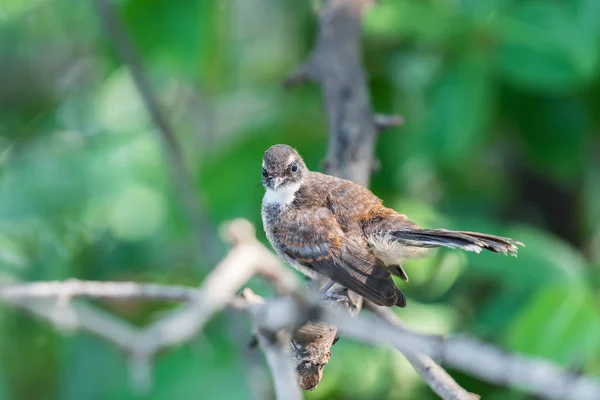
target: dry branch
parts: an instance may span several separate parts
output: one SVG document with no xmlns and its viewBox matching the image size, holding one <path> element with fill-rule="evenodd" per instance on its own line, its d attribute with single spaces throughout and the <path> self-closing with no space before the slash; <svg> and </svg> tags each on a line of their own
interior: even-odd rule
<svg viewBox="0 0 600 400">
<path fill-rule="evenodd" d="M 361 59 L 361 18 L 365 8 L 373 2 L 369 0 L 327 0 L 318 12 L 319 30 L 316 42 L 306 61 L 283 82 L 286 87 L 291 87 L 310 80 L 317 82 L 321 87 L 323 100 L 329 123 L 328 127 L 329 137 L 327 157 L 324 163 L 325 172 L 368 186 L 371 171 L 378 168 L 378 161 L 374 159 L 374 150 L 377 133 L 384 129 L 402 124 L 404 120 L 400 116 L 374 115 L 371 109 L 370 95 Z M 297 367 L 301 386 L 305 389 L 314 389 L 322 379 L 323 369 L 330 357 L 330 351 L 337 334 L 336 326 L 321 324 L 308 324 L 301 329 L 301 340 L 292 350 Z M 439 386 L 450 385 L 461 389 L 446 373 L 448 382 L 433 382 Z M 356 314 L 360 311 L 360 306 L 352 312 Z"/>
<path fill-rule="evenodd" d="M 298 278 L 281 264 L 273 254 L 253 237 L 253 232 L 248 222 L 239 220 L 229 225 L 230 237 L 236 242 L 229 254 L 215 269 L 200 290 L 175 286 L 110 282 L 105 283 L 78 281 L 31 283 L 0 286 L 0 301 L 12 304 L 51 322 L 62 329 L 87 331 L 123 349 L 132 357 L 132 375 L 142 385 L 149 377 L 151 357 L 161 348 L 190 339 L 198 333 L 210 316 L 223 307 L 231 307 L 248 312 L 263 338 L 268 338 L 261 343 L 267 354 L 268 364 L 278 370 L 272 371 L 278 393 L 295 393 L 295 379 L 290 378 L 288 346 L 282 348 L 280 339 L 273 340 L 273 335 L 291 331 L 307 322 L 335 326 L 344 337 L 365 343 L 391 345 L 407 355 L 415 367 L 438 394 L 449 399 L 473 399 L 472 395 L 460 388 L 432 359 L 437 359 L 454 368 L 491 383 L 520 388 L 546 399 L 600 399 L 600 382 L 589 377 L 579 376 L 545 360 L 508 353 L 468 337 L 445 338 L 417 333 L 403 327 L 391 309 L 375 309 L 377 315 L 360 315 L 353 318 L 347 311 L 315 299 L 317 294 L 300 290 Z M 114 299 L 179 300 L 187 302 L 202 316 L 186 314 L 190 322 L 176 321 L 187 327 L 182 334 L 172 328 L 152 335 L 104 312 L 83 304 L 70 301 L 73 296 L 89 296 L 96 298 Z M 235 292 L 249 279 L 248 269 L 266 277 L 280 288 L 280 292 L 292 294 L 262 304 L 235 296 Z M 206 295 L 218 292 L 217 297 Z M 231 280 L 222 284 L 221 279 Z M 285 384 L 281 376 L 287 376 Z"/>
<path fill-rule="evenodd" d="M 400 126 L 404 124 L 404 119 L 402 116 L 395 114 L 390 115 L 380 114 L 375 114 L 374 117 L 374 122 L 378 132 L 380 132 L 386 129 L 393 127 Z"/>
<path fill-rule="evenodd" d="M 235 220 L 224 226 L 223 234 L 233 247 L 223 260 L 215 267 L 199 289 L 151 284 L 147 285 L 124 282 L 87 282 L 72 280 L 61 282 L 41 282 L 0 286 L 0 299 L 50 321 L 63 329 L 81 329 L 119 346 L 130 357 L 133 383 L 140 391 L 148 390 L 150 379 L 150 364 L 158 352 L 164 348 L 189 341 L 197 334 L 215 313 L 228 306 L 235 295 L 251 277 L 262 272 L 270 279 L 277 281 L 280 286 L 289 289 L 292 285 L 293 274 L 282 266 L 276 257 L 256 240 L 254 228 L 247 220 Z M 71 303 L 72 298 L 82 296 L 97 298 L 126 299 L 138 298 L 160 300 L 185 300 L 186 304 L 143 329 L 136 328 L 91 306 Z"/>
<path fill-rule="evenodd" d="M 475 400 L 481 398 L 478 395 L 468 392 L 455 382 L 452 377 L 429 356 L 424 354 L 412 351 L 404 351 L 403 354 L 423 379 L 427 382 L 431 389 L 443 399 L 448 400 Z M 393 326 L 402 328 L 406 328 L 400 317 L 389 308 L 379 306 L 367 301 L 365 306 L 368 310 Z"/>
<path fill-rule="evenodd" d="M 200 294 L 199 290 L 187 287 L 155 284 L 143 284 L 127 282 L 82 281 L 75 279 L 70 279 L 65 281 L 48 281 L 13 285 L 0 288 L 0 298 L 7 300 L 29 299 L 33 300 L 56 299 L 67 302 L 72 298 L 81 297 L 100 299 L 139 299 L 155 301 L 187 301 L 192 300 Z"/>
<path fill-rule="evenodd" d="M 337 327 L 338 331 L 347 338 L 366 343 L 385 345 L 391 345 L 406 354 L 423 353 L 434 359 L 439 359 L 449 366 L 491 383 L 524 389 L 530 393 L 548 399 L 571 399 L 590 400 L 600 398 L 600 381 L 589 377 L 578 376 L 544 359 L 527 357 L 503 351 L 472 338 L 462 337 L 444 338 L 440 336 L 420 334 L 399 326 L 395 326 L 374 316 L 363 316 L 351 317 L 348 313 L 332 307 L 319 307 L 318 320 Z M 273 331 L 289 328 L 298 322 L 298 306 L 288 299 L 278 299 L 266 303 L 261 313 L 256 313 L 255 323 L 262 329 Z M 460 398 L 457 393 L 450 392 L 449 398 Z M 451 390 L 448 385 L 444 390 Z"/>
<path fill-rule="evenodd" d="M 289 399 L 291 400 L 302 399 L 302 394 L 297 382 L 297 375 L 292 361 L 290 348 L 291 336 L 290 331 L 264 332 L 257 327 L 256 332 L 257 341 L 264 352 L 273 377 L 275 392 L 278 399 Z M 255 294 L 249 289 L 245 289 L 242 295 L 249 305 L 259 305 L 264 303 L 263 299 Z M 248 308 L 251 312 L 256 309 Z"/>
<path fill-rule="evenodd" d="M 309 80 L 313 80 L 320 84 L 325 108 L 327 114 L 329 136 L 327 157 L 324 163 L 325 172 L 363 184 L 368 185 L 372 165 L 376 134 L 375 119 L 371 110 L 369 93 L 360 58 L 361 51 L 360 34 L 361 15 L 366 3 L 364 0 L 327 0 L 318 12 L 319 32 L 314 47 L 307 59 L 299 68 L 284 81 L 284 86 L 291 87 Z M 302 334 L 292 351 L 297 366 L 300 383 L 303 389 L 312 390 L 320 383 L 323 375 L 323 368 L 328 362 L 331 355 L 330 351 L 336 337 L 337 327 L 320 324 L 308 324 L 300 330 Z"/>
<path fill-rule="evenodd" d="M 214 314 L 226 307 L 242 309 L 249 313 L 257 329 L 258 341 L 264 351 L 273 376 L 277 397 L 283 399 L 301 399 L 290 357 L 290 348 L 302 388 L 314 388 L 320 381 L 338 330 L 347 337 L 367 343 L 391 345 L 401 351 L 436 393 L 445 399 L 473 399 L 477 397 L 459 386 L 432 358 L 438 359 L 455 368 L 493 383 L 523 388 L 534 394 L 551 399 L 600 399 L 600 383 L 590 378 L 574 375 L 544 360 L 511 355 L 469 338 L 444 338 L 418 334 L 403 327 L 393 312 L 388 309 L 374 309 L 379 317 L 361 316 L 355 318 L 346 310 L 315 302 L 314 297 L 300 291 L 296 277 L 281 265 L 275 256 L 255 239 L 253 229 L 247 222 L 239 220 L 230 225 L 227 236 L 235 246 L 215 268 L 199 289 L 163 285 L 108 282 L 44 282 L 0 287 L 0 300 L 52 322 L 59 328 L 84 330 L 120 347 L 130 356 L 133 381 L 140 387 L 149 387 L 151 361 L 160 349 L 191 340 Z M 360 20 L 363 11 L 373 0 L 326 0 L 319 12 L 319 34 L 313 50 L 305 63 L 285 81 L 289 87 L 312 79 L 320 84 L 329 123 L 329 143 L 326 161 L 326 172 L 367 185 L 374 160 L 373 153 L 377 131 L 402 124 L 402 117 L 373 115 L 364 71 L 360 59 Z M 95 0 L 98 11 L 119 54 L 130 70 L 135 84 L 163 141 L 172 166 L 173 177 L 195 228 L 198 241 L 207 254 L 212 251 L 211 236 L 203 232 L 207 225 L 197 198 L 179 144 L 153 93 L 138 56 L 109 0 Z M 141 299 L 157 301 L 182 301 L 186 304 L 142 330 L 92 306 L 70 301 L 75 297 L 110 299 Z M 261 275 L 272 282 L 285 297 L 262 304 L 247 291 L 244 300 L 234 295 L 255 274 Z"/>
<path fill-rule="evenodd" d="M 309 80 L 317 81 L 321 87 L 324 104 L 328 119 L 329 140 L 326 161 L 326 172 L 368 186 L 377 131 L 371 107 L 369 92 L 361 61 L 361 45 L 360 40 L 362 11 L 372 2 L 363 0 L 327 0 L 318 12 L 319 30 L 316 42 L 308 58 L 300 68 L 284 81 L 287 87 Z"/>
</svg>

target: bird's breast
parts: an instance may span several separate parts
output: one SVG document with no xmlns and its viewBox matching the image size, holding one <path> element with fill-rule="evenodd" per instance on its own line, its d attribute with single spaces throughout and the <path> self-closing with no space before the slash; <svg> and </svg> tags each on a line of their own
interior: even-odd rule
<svg viewBox="0 0 600 400">
<path fill-rule="evenodd" d="M 272 247 L 280 258 L 282 260 L 303 274 L 312 279 L 318 278 L 318 274 L 313 270 L 303 265 L 296 260 L 290 257 L 283 251 L 283 247 L 275 233 L 279 229 L 283 229 L 282 225 L 285 225 L 285 209 L 278 204 L 268 203 L 263 203 L 261 214 L 264 229 L 267 238 Z"/>
</svg>

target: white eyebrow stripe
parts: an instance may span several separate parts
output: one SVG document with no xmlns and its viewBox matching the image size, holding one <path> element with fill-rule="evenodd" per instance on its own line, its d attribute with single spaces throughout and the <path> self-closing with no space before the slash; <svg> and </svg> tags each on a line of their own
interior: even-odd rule
<svg viewBox="0 0 600 400">
<path fill-rule="evenodd" d="M 295 158 L 294 154 L 291 154 L 288 159 L 287 161 L 287 165 L 291 164 L 294 160 L 295 162 Z"/>
</svg>

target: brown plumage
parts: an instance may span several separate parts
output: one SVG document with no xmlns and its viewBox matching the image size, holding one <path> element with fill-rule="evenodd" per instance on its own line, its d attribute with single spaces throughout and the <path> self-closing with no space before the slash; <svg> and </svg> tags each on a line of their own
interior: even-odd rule
<svg viewBox="0 0 600 400">
<path fill-rule="evenodd" d="M 266 151 L 263 160 L 263 184 L 267 190 L 263 200 L 262 213 L 263 224 L 268 240 L 281 258 L 311 278 L 325 276 L 379 305 L 404 307 L 406 303 L 405 297 L 392 280 L 392 274 L 408 282 L 408 278 L 402 267 L 403 260 L 424 257 L 432 248 L 441 247 L 460 248 L 465 250 L 479 252 L 483 249 L 516 256 L 518 242 L 508 238 L 472 232 L 459 232 L 440 229 L 423 229 L 403 215 L 383 206 L 381 200 L 365 187 L 350 181 L 308 170 L 299 154 L 288 145 L 274 145 Z"/>
</svg>

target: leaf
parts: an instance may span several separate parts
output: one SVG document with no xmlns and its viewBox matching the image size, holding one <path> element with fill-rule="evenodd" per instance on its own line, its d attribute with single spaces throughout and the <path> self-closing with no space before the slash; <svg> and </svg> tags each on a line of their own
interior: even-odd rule
<svg viewBox="0 0 600 400">
<path fill-rule="evenodd" d="M 526 96 L 508 96 L 506 103 L 518 125 L 526 152 L 529 160 L 537 165 L 539 170 L 546 174 L 550 173 L 566 180 L 571 177 L 578 177 L 587 163 L 591 132 L 593 132 L 593 128 L 587 105 L 578 98 L 561 96 L 554 97 Z"/>
<path fill-rule="evenodd" d="M 133 0 L 126 2 L 124 13 L 126 23 L 136 45 L 144 57 L 151 60 L 154 69 L 166 68 L 169 72 L 179 75 L 190 75 L 213 64 L 218 65 L 219 55 L 216 51 L 219 47 L 214 40 L 214 33 L 219 23 L 217 3 L 199 0 L 185 0 L 174 3 L 152 0 L 147 1 Z"/>
<path fill-rule="evenodd" d="M 426 144 L 443 160 L 454 164 L 469 156 L 474 148 L 480 143 L 485 135 L 490 118 L 492 105 L 492 89 L 487 62 L 484 55 L 473 51 L 468 51 L 452 65 L 448 67 L 435 87 L 431 101 L 430 108 L 429 123 L 426 129 Z"/>
<path fill-rule="evenodd" d="M 244 375 L 243 364 L 237 349 L 229 342 L 225 340 L 220 340 L 215 342 L 193 343 L 171 351 L 156 361 L 154 374 L 155 384 L 151 399 L 192 399 L 196 398 L 215 399 L 247 399 L 251 398 L 246 376 Z M 228 328 L 221 326 L 221 331 Z"/>
<path fill-rule="evenodd" d="M 461 10 L 464 14 L 469 15 L 473 21 L 482 25 L 489 23 L 495 18 L 497 14 L 503 12 L 508 8 L 510 0 L 458 0 L 457 2 L 460 4 Z"/>
<path fill-rule="evenodd" d="M 553 284 L 540 289 L 531 301 L 511 322 L 507 338 L 507 344 L 511 350 L 544 357 L 568 366 L 579 366 L 591 359 L 596 358 L 600 347 L 600 316 L 594 304 L 594 300 L 586 285 L 580 284 Z"/>
<path fill-rule="evenodd" d="M 27 255 L 18 241 L 14 239 L 14 234 L 10 236 L 2 232 L 2 224 L 0 224 L 0 271 L 5 267 L 9 267 L 8 271 L 14 272 L 14 270 L 26 267 L 29 261 Z"/>
<path fill-rule="evenodd" d="M 565 242 L 550 234 L 535 228 L 527 227 L 516 227 L 503 232 L 493 228 L 486 227 L 479 229 L 477 225 L 473 225 L 471 230 L 483 231 L 510 237 L 524 243 L 526 247 L 520 247 L 518 257 L 514 258 L 488 252 L 470 256 L 470 267 L 473 274 L 493 278 L 497 282 L 503 285 L 503 290 L 530 290 L 553 283 L 562 282 L 572 284 L 582 282 L 585 278 L 589 269 L 588 263 L 578 252 Z"/>
<path fill-rule="evenodd" d="M 598 72 L 598 55 L 597 36 L 589 34 L 589 27 L 594 25 L 590 21 L 581 26 L 577 19 L 583 17 L 574 13 L 567 2 L 551 2 L 538 0 L 518 2 L 512 15 L 503 16 L 495 26 L 497 36 L 500 42 L 496 62 L 499 71 L 508 81 L 517 86 L 537 91 L 553 91 L 562 92 L 576 88 L 594 79 Z"/>
<path fill-rule="evenodd" d="M 63 337 L 60 356 L 60 369 L 58 398 L 66 400 L 91 399 L 132 398 L 124 395 L 130 394 L 129 373 L 127 367 L 127 361 L 116 347 L 86 334 L 78 334 L 72 337 Z"/>
<path fill-rule="evenodd" d="M 417 2 L 409 0 L 395 0 L 380 3 L 366 14 L 365 29 L 366 34 L 372 36 L 396 39 L 400 37 L 415 37 L 425 42 L 444 43 L 449 41 L 462 31 L 463 26 L 458 10 L 444 2 Z"/>
<path fill-rule="evenodd" d="M 41 5 L 43 5 L 43 0 L 31 0 L 27 1 L 19 0 L 3 0 L 0 5 L 0 15 L 1 19 L 16 18 L 20 17 L 21 15 L 25 14 L 34 10 Z"/>
<path fill-rule="evenodd" d="M 0 400 L 8 400 L 9 398 L 7 386 L 4 377 L 6 376 L 3 372 L 1 368 L 0 371 Z"/>
<path fill-rule="evenodd" d="M 492 296 L 488 296 L 476 305 L 476 314 L 469 331 L 479 337 L 495 341 L 504 336 L 507 330 L 507 322 L 523 309 L 523 305 L 531 296 L 527 290 L 518 291 L 514 290 L 499 290 Z"/>
<path fill-rule="evenodd" d="M 597 39 L 600 38 L 600 2 L 593 0 L 575 0 L 568 3 L 570 7 L 570 11 L 574 13 L 576 19 L 576 23 L 580 28 L 582 33 L 586 35 Z"/>
<path fill-rule="evenodd" d="M 149 117 L 141 98 L 128 69 L 121 68 L 114 71 L 105 81 L 100 91 L 100 95 L 97 101 L 98 115 L 98 120 L 108 131 L 113 132 L 125 133 L 138 130 L 149 124 Z"/>
</svg>

